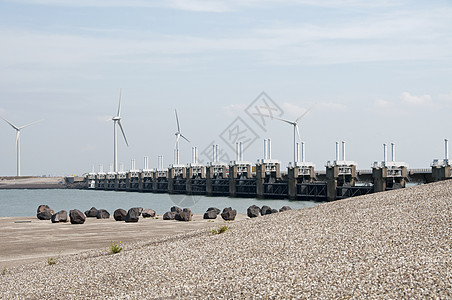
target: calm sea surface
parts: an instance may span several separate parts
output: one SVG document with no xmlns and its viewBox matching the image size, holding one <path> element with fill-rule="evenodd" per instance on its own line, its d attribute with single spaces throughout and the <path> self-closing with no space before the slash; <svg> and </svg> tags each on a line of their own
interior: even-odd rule
<svg viewBox="0 0 452 300">
<path fill-rule="evenodd" d="M 171 206 L 189 207 L 196 214 L 202 214 L 211 206 L 217 207 L 222 210 L 225 207 L 231 207 L 237 210 L 238 213 L 245 214 L 248 207 L 254 204 L 260 207 L 266 205 L 278 209 L 286 205 L 290 206 L 294 209 L 300 208 L 313 207 L 319 202 L 307 201 L 273 200 L 263 200 L 251 198 L 234 198 L 159 194 L 145 193 L 104 191 L 72 190 L 0 190 L 0 217 L 14 217 L 35 216 L 37 207 L 42 204 L 47 204 L 56 212 L 60 210 L 65 210 L 78 209 L 83 212 L 94 206 L 98 209 L 106 209 L 112 214 L 118 207 L 127 210 L 132 207 L 140 207 L 153 209 L 159 214 L 163 214 L 170 209 Z"/>
</svg>

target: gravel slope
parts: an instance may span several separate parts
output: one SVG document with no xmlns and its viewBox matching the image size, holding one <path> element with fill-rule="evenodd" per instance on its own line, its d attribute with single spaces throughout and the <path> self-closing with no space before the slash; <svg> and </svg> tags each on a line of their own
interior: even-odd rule
<svg viewBox="0 0 452 300">
<path fill-rule="evenodd" d="M 119 254 L 109 255 L 103 250 L 90 251 L 76 255 L 59 257 L 55 265 L 48 265 L 41 262 L 6 270 L 6 275 L 0 275 L 1 299 L 73 299 L 96 298 L 100 299 L 185 298 L 237 298 L 310 298 L 427 299 L 452 299 L 451 226 L 452 180 L 401 190 L 376 194 L 319 205 L 315 207 L 236 222 L 224 234 L 212 235 L 205 229 L 187 234 L 170 237 L 151 243 L 131 243 Z"/>
</svg>

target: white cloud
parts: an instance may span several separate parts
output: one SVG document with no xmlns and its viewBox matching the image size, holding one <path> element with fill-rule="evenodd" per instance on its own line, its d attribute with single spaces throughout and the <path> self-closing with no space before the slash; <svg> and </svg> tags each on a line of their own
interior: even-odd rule
<svg viewBox="0 0 452 300">
<path fill-rule="evenodd" d="M 308 108 L 300 106 L 296 104 L 287 102 L 285 102 L 281 105 L 285 115 L 291 116 L 290 117 L 291 119 L 295 119 L 297 118 L 306 112 Z"/>
<path fill-rule="evenodd" d="M 407 92 L 403 92 L 400 97 L 401 100 L 403 104 L 414 106 L 428 105 L 433 104 L 433 101 L 431 96 L 426 94 L 421 96 L 416 96 L 411 94 Z"/>
<path fill-rule="evenodd" d="M 376 99 L 373 104 L 373 108 L 380 110 L 387 110 L 392 109 L 396 106 L 392 102 L 381 99 Z"/>
<path fill-rule="evenodd" d="M 355 7 L 359 8 L 366 7 L 390 7 L 398 5 L 402 1 L 392 0 L 376 0 L 372 1 L 362 0 L 324 0 L 320 1 L 316 0 L 162 0 L 158 1 L 136 0 L 98 0 L 94 1 L 90 0 L 8 0 L 6 1 L 17 3 L 25 3 L 35 5 L 62 6 L 83 7 L 167 7 L 175 9 L 191 11 L 214 12 L 224 12 L 237 10 L 243 7 L 261 7 L 264 5 L 287 5 L 292 6 L 301 5 L 336 8 L 337 7 Z"/>
<path fill-rule="evenodd" d="M 239 115 L 241 113 L 245 111 L 246 107 L 246 105 L 240 104 L 231 104 L 227 106 L 223 106 L 221 109 L 224 114 L 230 117 L 235 117 Z"/>
</svg>

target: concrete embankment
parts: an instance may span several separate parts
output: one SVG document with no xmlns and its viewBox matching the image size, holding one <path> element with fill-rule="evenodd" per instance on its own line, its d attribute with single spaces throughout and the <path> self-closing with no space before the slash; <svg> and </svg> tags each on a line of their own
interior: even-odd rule
<svg viewBox="0 0 452 300">
<path fill-rule="evenodd" d="M 29 176 L 25 177 L 0 177 L 0 189 L 61 189 L 68 188 L 64 177 L 35 177 Z"/>
</svg>

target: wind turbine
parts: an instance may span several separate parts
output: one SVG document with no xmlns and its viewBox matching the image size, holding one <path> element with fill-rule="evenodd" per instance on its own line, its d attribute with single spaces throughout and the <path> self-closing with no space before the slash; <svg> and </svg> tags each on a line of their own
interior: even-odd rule
<svg viewBox="0 0 452 300">
<path fill-rule="evenodd" d="M 121 105 L 121 89 L 120 91 L 119 101 L 118 110 L 116 116 L 113 116 L 112 119 L 114 122 L 114 172 L 118 172 L 118 168 L 117 149 L 117 126 L 118 124 L 120 128 L 126 144 L 128 147 L 128 142 L 123 129 L 122 125 L 120 121 L 121 119 L 120 115 Z"/>
<path fill-rule="evenodd" d="M 294 163 L 298 162 L 297 161 L 297 152 L 298 152 L 296 139 L 298 135 L 298 138 L 301 142 L 301 138 L 298 126 L 298 122 L 312 109 L 312 107 L 308 109 L 294 121 L 290 121 L 285 119 L 274 117 L 273 118 L 287 123 L 293 126 L 294 126 Z"/>
<path fill-rule="evenodd" d="M 20 131 L 25 128 L 41 121 L 43 120 L 36 121 L 26 125 L 19 127 L 13 124 L 4 118 L 0 116 L 3 120 L 9 124 L 10 126 L 16 130 L 16 146 L 17 166 L 17 176 L 21 176 L 20 167 Z"/>
<path fill-rule="evenodd" d="M 175 162 L 174 162 L 176 165 L 179 164 L 179 145 L 180 139 L 181 137 L 190 143 L 190 141 L 183 135 L 182 135 L 178 118 L 177 110 L 175 110 L 175 114 L 177 123 L 177 132 L 175 133 L 176 137 L 175 152 Z"/>
</svg>

